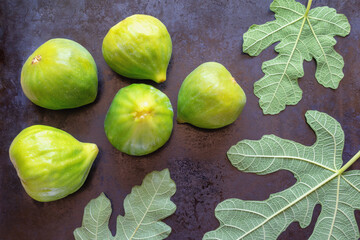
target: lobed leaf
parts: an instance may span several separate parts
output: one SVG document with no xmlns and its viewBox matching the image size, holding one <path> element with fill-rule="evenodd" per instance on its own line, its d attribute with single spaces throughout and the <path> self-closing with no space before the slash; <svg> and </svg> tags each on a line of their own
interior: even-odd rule
<svg viewBox="0 0 360 240">
<path fill-rule="evenodd" d="M 110 216 L 112 211 L 111 204 L 109 200 L 103 192 L 97 198 L 90 201 L 85 208 L 83 220 L 82 225 L 84 227 L 78 228 L 74 231 L 74 235 L 76 240 L 82 240 L 86 239 L 91 240 L 95 240 L 99 239 L 104 240 L 113 239 L 110 231 L 108 227 Z"/>
<path fill-rule="evenodd" d="M 275 239 L 293 222 L 299 222 L 302 228 L 307 227 L 310 223 L 315 205 L 322 204 L 321 212 L 310 239 L 358 239 L 360 235 L 353 211 L 360 209 L 360 170 L 355 170 L 343 173 L 348 166 L 340 169 L 342 162 L 342 153 L 344 145 L 344 133 L 339 123 L 327 114 L 309 110 L 306 114 L 306 120 L 317 136 L 316 142 L 311 146 L 307 146 L 291 141 L 282 139 L 273 135 L 264 136 L 261 140 L 256 141 L 244 140 L 231 147 L 228 152 L 229 159 L 234 166 L 242 171 L 260 174 L 266 174 L 281 170 L 290 170 L 298 180 L 293 186 L 281 192 L 273 194 L 266 201 L 246 201 L 238 199 L 228 199 L 219 204 L 215 210 L 215 215 L 220 223 L 219 229 L 206 233 L 203 239 Z"/>
<path fill-rule="evenodd" d="M 327 7 L 320 7 L 313 9 L 308 12 L 303 5 L 293 0 L 274 0 L 270 7 L 271 11 L 275 12 L 275 21 L 268 22 L 262 25 L 252 25 L 244 35 L 243 51 L 252 56 L 256 56 L 272 44 L 281 41 L 274 49 L 279 54 L 276 58 L 263 63 L 262 68 L 265 76 L 254 84 L 254 93 L 259 99 L 259 104 L 265 114 L 276 114 L 285 109 L 286 105 L 295 105 L 302 99 L 302 91 L 298 85 L 298 79 L 304 76 L 303 65 L 303 60 L 310 61 L 313 57 L 317 63 L 317 67 L 315 76 L 318 82 L 325 87 L 336 89 L 344 75 L 342 71 L 344 64 L 344 60 L 333 48 L 336 42 L 334 36 L 345 36 L 349 34 L 350 30 L 350 25 L 345 15 L 336 13 L 335 9 Z"/>
<path fill-rule="evenodd" d="M 147 175 L 143 181 L 142 185 L 133 187 L 131 193 L 125 198 L 124 202 L 125 216 L 118 216 L 117 221 L 117 235 L 113 237 L 108 227 L 108 224 L 111 213 L 111 206 L 110 202 L 103 193 L 97 199 L 91 200 L 85 209 L 82 227 L 75 230 L 74 235 L 76 240 L 104 240 L 109 239 L 118 240 L 145 239 L 154 240 L 167 238 L 171 231 L 171 227 L 160 221 L 175 212 L 176 208 L 175 204 L 169 198 L 175 194 L 176 186 L 174 182 L 170 177 L 168 169 L 159 172 L 155 171 Z"/>
</svg>

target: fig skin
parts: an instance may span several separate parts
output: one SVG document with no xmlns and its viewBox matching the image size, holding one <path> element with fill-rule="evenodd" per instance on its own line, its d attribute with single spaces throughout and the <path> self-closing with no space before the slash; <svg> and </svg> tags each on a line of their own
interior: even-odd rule
<svg viewBox="0 0 360 240">
<path fill-rule="evenodd" d="M 167 69 L 172 53 L 172 43 L 171 38 L 164 24 L 156 18 L 148 15 L 137 14 L 129 17 L 123 20 L 111 28 L 103 40 L 102 51 L 105 60 L 112 70 L 125 77 L 135 79 L 149 79 L 158 83 L 165 82 Z"/>
<path fill-rule="evenodd" d="M 140 156 L 154 152 L 166 143 L 170 137 L 173 126 L 173 110 L 169 98 L 159 90 L 149 85 L 143 84 L 132 84 L 119 90 L 112 102 L 105 119 L 104 126 L 106 135 L 111 144 L 120 151 L 129 155 Z"/>
<path fill-rule="evenodd" d="M 15 168 L 23 186 L 28 195 L 34 199 L 41 202 L 47 202 L 57 200 L 63 198 L 79 189 L 83 184 L 98 153 L 98 148 L 96 144 L 80 142 L 66 132 L 59 129 L 48 126 L 40 125 L 34 125 L 23 130 L 16 136 L 11 145 L 9 150 L 9 154 L 11 161 Z"/>
<path fill-rule="evenodd" d="M 202 64 L 190 73 L 183 82 L 179 91 L 177 108 L 177 121 L 180 123 L 189 123 L 199 128 L 214 129 L 223 127 L 232 123 L 236 120 L 241 113 L 246 103 L 246 95 L 240 86 L 225 67 L 219 63 L 215 62 L 208 62 Z"/>
<path fill-rule="evenodd" d="M 21 85 L 24 92 L 28 99 L 37 105 L 45 108 L 54 110 L 74 108 L 82 106 L 91 103 L 96 99 L 98 87 L 97 67 L 93 58 L 89 52 L 81 45 L 69 39 L 56 38 L 48 41 L 43 44 L 32 54 L 29 57 L 22 68 L 21 77 Z"/>
</svg>

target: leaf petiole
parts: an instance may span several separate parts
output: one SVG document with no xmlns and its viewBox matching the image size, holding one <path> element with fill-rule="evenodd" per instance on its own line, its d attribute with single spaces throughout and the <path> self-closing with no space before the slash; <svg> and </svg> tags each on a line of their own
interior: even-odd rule
<svg viewBox="0 0 360 240">
<path fill-rule="evenodd" d="M 339 174 L 340 175 L 352 165 L 360 156 L 360 151 L 356 153 L 338 172 Z"/>
<path fill-rule="evenodd" d="M 307 6 L 306 11 L 304 17 L 306 18 L 308 15 L 308 13 L 311 7 L 312 1 L 313 0 L 309 0 Z"/>
</svg>

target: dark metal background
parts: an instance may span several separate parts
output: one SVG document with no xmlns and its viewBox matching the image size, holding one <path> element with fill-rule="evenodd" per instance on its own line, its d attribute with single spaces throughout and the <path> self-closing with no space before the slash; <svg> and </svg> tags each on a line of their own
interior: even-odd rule
<svg viewBox="0 0 360 240">
<path fill-rule="evenodd" d="M 177 205 L 176 213 L 164 221 L 173 228 L 169 239 L 201 239 L 204 233 L 217 227 L 218 223 L 214 216 L 214 209 L 220 201 L 233 197 L 248 200 L 266 200 L 270 194 L 288 188 L 296 181 L 289 172 L 283 171 L 265 176 L 242 173 L 232 167 L 225 154 L 230 146 L 243 139 L 259 139 L 262 135 L 272 133 L 310 146 L 315 140 L 315 136 L 304 121 L 304 114 L 309 109 L 323 111 L 334 117 L 342 124 L 346 137 L 343 161 L 348 161 L 360 148 L 360 71 L 359 64 L 360 40 L 360 1 L 314 0 L 313 7 L 327 5 L 347 15 L 352 28 L 350 35 L 345 38 L 339 38 L 335 48 L 345 59 L 344 78 L 337 90 L 326 89 L 317 83 L 314 77 L 316 64 L 312 61 L 304 63 L 305 75 L 299 82 L 304 92 L 301 102 L 274 116 L 264 116 L 253 93 L 253 83 L 262 77 L 261 63 L 276 56 L 272 46 L 255 58 L 242 53 L 242 34 L 253 24 L 262 24 L 274 18 L 269 9 L 271 0 L 214 1 L 132 1 L 91 1 L 1 0 L 0 5 L 0 153 L 0 240 L 34 239 L 38 240 L 73 239 L 72 231 L 81 225 L 84 206 L 103 191 L 112 201 L 113 212 L 110 222 L 110 229 L 114 234 L 116 216 L 123 213 L 123 200 L 134 185 L 139 185 L 148 172 L 169 168 L 178 190 L 172 199 Z M 188 125 L 175 124 L 171 139 L 164 147 L 152 154 L 144 157 L 132 157 L 121 153 L 111 146 L 104 133 L 103 124 L 108 107 L 117 91 L 133 82 L 146 82 L 167 93 L 176 111 L 177 94 L 183 79 L 196 67 L 205 61 L 217 61 L 225 65 L 247 94 L 247 104 L 241 116 L 235 123 L 222 129 L 210 131 L 198 129 Z M 77 192 L 63 199 L 48 203 L 39 203 L 27 196 L 8 157 L 8 149 L 13 138 L 23 129 L 34 124 L 45 124 L 65 130 L 81 141 L 96 143 L 101 150 L 83 187 Z M 30 54 L 45 41 L 57 37 L 69 38 L 81 44 L 91 52 L 98 66 L 99 90 L 97 100 L 92 104 L 72 110 L 52 111 L 35 106 L 23 94 L 20 84 L 21 67 Z M 167 27 L 173 42 L 173 53 L 169 68 L 167 81 L 161 84 L 127 79 L 114 73 L 106 64 L 101 53 L 102 40 L 109 28 L 126 17 L 136 13 L 150 14 L 160 19 Z M 304 239 L 310 236 L 321 208 L 317 205 L 311 225 L 303 230 L 295 222 L 281 235 L 279 239 Z M 360 161 L 353 165 L 351 169 L 360 169 Z M 360 220 L 358 211 L 355 216 Z M 307 0 L 300 0 L 305 5 Z"/>
</svg>

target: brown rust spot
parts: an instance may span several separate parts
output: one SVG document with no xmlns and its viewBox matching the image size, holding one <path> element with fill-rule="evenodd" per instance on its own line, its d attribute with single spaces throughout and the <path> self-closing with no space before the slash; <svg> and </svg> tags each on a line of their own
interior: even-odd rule
<svg viewBox="0 0 360 240">
<path fill-rule="evenodd" d="M 36 64 L 40 62 L 41 60 L 41 55 L 36 55 L 38 56 L 35 56 L 32 60 L 31 64 Z"/>
</svg>

